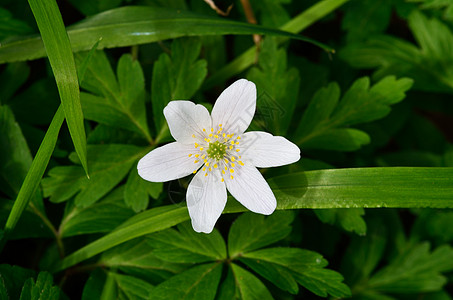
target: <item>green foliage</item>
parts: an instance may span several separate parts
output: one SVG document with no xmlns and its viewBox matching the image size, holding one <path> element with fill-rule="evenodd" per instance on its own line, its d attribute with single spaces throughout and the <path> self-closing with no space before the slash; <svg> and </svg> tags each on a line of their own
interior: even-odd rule
<svg viewBox="0 0 453 300">
<path fill-rule="evenodd" d="M 414 10 L 408 18 L 409 26 L 419 46 L 418 48 L 413 44 L 407 41 L 389 35 L 373 36 L 362 43 L 348 45 L 339 55 L 354 67 L 361 68 L 378 68 L 374 74 L 375 79 L 379 79 L 392 74 L 399 76 L 407 76 L 414 79 L 414 88 L 424 91 L 438 91 L 451 93 L 453 88 L 453 61 L 450 54 L 452 50 L 453 34 L 447 25 L 435 18 L 429 19 L 420 12 Z"/>
<path fill-rule="evenodd" d="M 53 279 L 51 274 L 47 272 L 41 272 L 36 276 L 33 271 L 18 267 L 2 264 L 4 265 L 0 265 L 0 295 L 2 295 L 2 299 L 9 300 L 17 299 L 24 300 L 36 300 L 43 299 L 56 300 L 60 299 L 60 289 L 56 286 L 53 285 Z"/>
<path fill-rule="evenodd" d="M 164 107 L 172 100 L 190 100 L 195 93 L 200 87 L 207 73 L 206 60 L 198 59 L 201 48 L 201 42 L 196 39 L 177 39 L 172 43 L 171 52 L 171 57 L 164 53 L 160 55 L 153 68 L 153 75 L 151 86 L 154 123 L 158 132 L 161 133 L 162 128 L 166 125 L 165 119 L 162 112 Z"/>
<path fill-rule="evenodd" d="M 451 299 L 453 222 L 452 75 L 452 4 L 450 0 L 332 0 L 310 1 L 272 0 L 250 1 L 250 8 L 237 0 L 228 16 L 218 16 L 207 1 L 183 0 L 83 0 L 57 4 L 54 0 L 20 2 L 7 0 L 0 3 L 0 150 L 0 250 L 3 264 L 0 268 L 0 299 L 84 299 L 310 299 L 314 298 L 391 299 Z M 244 76 L 257 86 L 257 111 L 248 131 L 261 130 L 285 137 L 301 148 L 301 160 L 286 167 L 259 169 L 277 198 L 277 211 L 268 216 L 248 212 L 232 195 L 211 234 L 195 233 L 184 198 L 194 175 L 160 184 L 143 180 L 136 171 L 139 158 L 172 140 L 162 111 L 171 100 L 188 100 L 205 105 L 209 111 L 224 87 Z M 224 12 L 228 3 L 214 1 Z M 304 29 L 311 39 L 296 34 Z M 284 158 L 285 151 L 278 152 L 276 159 Z M 329 46 L 335 46 L 338 56 Z"/>
<path fill-rule="evenodd" d="M 296 68 L 287 68 L 286 50 L 282 49 L 277 49 L 277 45 L 275 39 L 268 39 L 264 40 L 259 59 L 259 68 L 255 67 L 250 70 L 247 77 L 257 85 L 258 94 L 257 105 L 257 116 L 255 121 L 265 123 L 261 126 L 277 135 L 282 135 L 286 133 L 290 124 L 291 118 L 295 110 L 299 89 L 300 77 Z"/>
<path fill-rule="evenodd" d="M 104 124 L 137 132 L 146 140 L 150 142 L 151 138 L 147 125 L 145 105 L 145 84 L 142 69 L 137 61 L 133 61 L 131 55 L 123 55 L 118 64 L 116 78 L 105 54 L 101 51 L 95 51 L 92 56 L 85 72 L 84 79 L 81 86 L 91 93 L 81 93 L 81 99 L 82 105 L 86 118 Z M 77 54 L 77 63 L 81 65 L 86 56 Z"/>
<path fill-rule="evenodd" d="M 366 77 L 356 80 L 351 87 L 343 96 L 340 101 L 340 89 L 337 83 L 331 83 L 326 87 L 319 90 L 313 97 L 299 124 L 296 134 L 298 143 L 305 148 L 346 151 L 354 151 L 360 148 L 361 146 L 370 142 L 369 136 L 363 131 L 346 127 L 379 119 L 387 115 L 390 111 L 390 106 L 404 99 L 405 93 L 412 85 L 412 80 L 407 78 L 397 79 L 392 75 L 381 80 L 371 87 L 369 79 Z"/>
</svg>

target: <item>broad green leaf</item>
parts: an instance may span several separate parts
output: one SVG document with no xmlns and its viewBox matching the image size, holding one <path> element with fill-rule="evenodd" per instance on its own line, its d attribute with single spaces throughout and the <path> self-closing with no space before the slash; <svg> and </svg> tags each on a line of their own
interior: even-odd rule
<svg viewBox="0 0 453 300">
<path fill-rule="evenodd" d="M 438 244 L 447 243 L 453 241 L 453 212 L 450 210 L 439 210 L 423 209 L 420 214 L 417 218 L 415 223 L 412 228 L 411 235 L 412 240 L 416 240 L 418 241 L 427 238 L 434 239 Z"/>
<path fill-rule="evenodd" d="M 256 34 L 277 35 L 309 42 L 329 51 L 331 49 L 313 40 L 285 31 L 224 19 L 197 14 L 187 11 L 145 6 L 124 6 L 97 14 L 75 25 L 68 27 L 67 31 L 70 39 L 73 51 L 77 52 L 91 49 L 94 43 L 102 36 L 102 40 L 99 45 L 99 49 L 105 48 L 120 47 L 142 44 L 185 36 L 239 34 L 247 35 Z M 13 42 L 3 44 L 0 50 L 0 63 L 34 59 L 42 57 L 46 55 L 41 39 L 37 37 L 25 37 Z M 332 2 L 344 2 L 348 0 L 336 0 Z M 327 8 L 331 11 L 331 7 Z"/>
<path fill-rule="evenodd" d="M 444 9 L 444 11 L 443 18 L 450 21 L 453 20 L 453 1 L 451 0 L 411 0 L 411 2 L 419 3 L 421 9 Z"/>
<path fill-rule="evenodd" d="M 338 223 L 344 230 L 354 232 L 360 235 L 365 235 L 367 227 L 365 222 L 362 217 L 365 213 L 364 208 L 351 208 L 347 209 L 338 209 L 318 210 L 314 210 L 315 213 L 321 221 L 325 223 L 332 224 Z"/>
<path fill-rule="evenodd" d="M 108 276 L 112 276 L 117 286 L 117 297 L 120 299 L 150 299 L 149 297 L 153 289 L 152 285 L 141 279 L 132 276 L 119 274 L 110 272 Z"/>
<path fill-rule="evenodd" d="M 430 253 L 430 245 L 427 243 L 422 243 L 410 249 L 396 257 L 390 264 L 379 271 L 371 277 L 367 284 L 369 288 L 382 292 L 395 293 L 411 293 L 439 291 L 448 280 L 440 273 L 453 270 L 453 250 L 450 246 L 446 245 L 439 247 Z"/>
<path fill-rule="evenodd" d="M 222 263 L 213 263 L 211 264 L 205 264 L 194 267 L 171 278 L 157 286 L 153 289 L 150 295 L 150 299 L 198 299 L 214 299 L 220 279 L 222 270 Z"/>
<path fill-rule="evenodd" d="M 5 284 L 1 276 L 0 279 L 0 298 L 3 299 L 9 299 L 8 292 L 6 288 Z"/>
<path fill-rule="evenodd" d="M 124 194 L 124 200 L 127 206 L 131 208 L 136 212 L 139 212 L 144 210 L 148 207 L 149 197 L 150 196 L 155 199 L 159 196 L 162 191 L 163 187 L 163 183 L 159 183 L 149 182 L 144 180 L 139 176 L 136 168 L 132 168 L 127 180 L 125 187 Z"/>
<path fill-rule="evenodd" d="M 104 124 L 133 131 L 142 135 L 147 141 L 151 141 L 151 137 L 148 129 L 146 118 L 145 99 L 145 85 L 143 72 L 138 61 L 133 61 L 131 56 L 126 54 L 121 57 L 118 63 L 116 77 L 105 54 L 103 51 L 95 51 L 92 56 L 86 69 L 84 79 L 80 86 L 91 93 L 81 92 L 81 100 L 84 113 L 86 118 Z M 81 67 L 89 54 L 84 55 L 80 54 L 76 56 L 77 62 Z"/>
<path fill-rule="evenodd" d="M 34 31 L 26 23 L 20 20 L 13 18 L 12 14 L 7 10 L 3 8 L 0 8 L 0 41 L 5 41 L 9 37 L 23 35 L 32 33 Z"/>
<path fill-rule="evenodd" d="M 115 228 L 127 219 L 134 215 L 134 212 L 126 207 L 123 198 L 124 188 L 119 188 L 113 191 L 100 201 L 87 207 L 77 207 L 72 201 L 67 204 L 65 214 L 60 224 L 59 232 L 62 237 L 66 237 L 78 235 L 94 233 L 109 232 Z"/>
<path fill-rule="evenodd" d="M 189 219 L 188 211 L 186 207 L 164 206 L 140 213 L 125 222 L 114 231 L 76 251 L 65 258 L 57 265 L 54 267 L 53 271 L 63 270 L 64 269 L 102 252 L 115 246 L 138 237 L 162 230 L 171 227 Z"/>
<path fill-rule="evenodd" d="M 144 154 L 142 148 L 130 145 L 123 145 L 110 144 L 106 145 L 88 145 L 88 160 L 91 166 L 90 179 L 85 177 L 82 169 L 78 166 L 61 166 L 53 168 L 49 172 L 49 177 L 42 180 L 43 192 L 46 197 L 50 196 L 50 201 L 57 203 L 65 201 L 76 194 L 75 201 L 76 206 L 82 207 L 86 207 L 96 202 L 111 190 L 125 177 L 136 160 Z M 69 157 L 73 162 L 77 162 L 77 158 L 74 154 Z"/>
<path fill-rule="evenodd" d="M 309 290 L 319 296 L 326 297 L 328 294 L 337 298 L 350 296 L 351 293 L 348 287 L 343 283 L 343 277 L 335 271 L 323 268 L 327 265 L 327 261 L 323 259 L 321 255 L 315 252 L 297 248 L 269 248 L 244 254 L 244 262 L 257 272 L 272 282 L 277 279 L 279 273 L 283 275 L 280 280 L 286 277 L 286 283 L 278 282 L 284 286 L 293 288 L 294 280 Z M 297 293 L 297 290 L 292 290 L 293 293 Z"/>
<path fill-rule="evenodd" d="M 12 101 L 8 101 L 27 79 L 30 73 L 30 69 L 26 63 L 13 63 L 7 65 L 5 69 L 0 73 L 0 80 L 1 84 L 0 95 L 0 105 L 9 103 Z M 0 17 L 0 28 L 1 26 L 1 15 Z M 0 7 L 0 16 L 2 10 Z"/>
<path fill-rule="evenodd" d="M 247 252 L 267 246 L 281 240 L 290 234 L 291 230 L 291 224 L 294 218 L 294 212 L 276 212 L 267 217 L 258 214 L 250 213 L 245 213 L 238 217 L 232 225 L 229 232 L 228 239 L 228 250 L 229 256 L 233 258 Z"/>
<path fill-rule="evenodd" d="M 80 102 L 80 94 L 76 69 L 70 42 L 58 7 L 55 0 L 28 0 L 29 4 L 37 23 L 41 35 L 42 41 L 41 48 L 44 44 L 46 54 L 48 58 L 54 74 L 58 89 L 66 120 L 76 152 L 79 157 L 86 174 L 88 175 L 86 140 L 83 118 L 82 108 Z"/>
<path fill-rule="evenodd" d="M 405 208 L 416 207 L 453 208 L 453 168 L 390 167 L 392 168 L 369 168 L 335 169 L 311 171 L 296 173 L 274 177 L 268 181 L 277 199 L 277 209 L 324 208 L 356 208 L 360 207 L 367 208 L 392 207 Z M 238 212 L 246 210 L 238 202 L 233 200 L 228 202 L 224 212 Z"/>
<path fill-rule="evenodd" d="M 227 273 L 226 277 L 224 278 L 219 287 L 218 293 L 216 299 L 219 300 L 223 300 L 238 299 L 239 297 L 239 292 L 237 288 L 236 283 L 233 272 L 231 267 L 229 267 Z"/>
<path fill-rule="evenodd" d="M 185 266 L 177 263 L 164 261 L 158 258 L 154 253 L 153 245 L 147 237 L 130 241 L 115 247 L 103 253 L 99 261 L 99 264 L 112 268 L 117 269 L 126 274 L 139 276 L 141 278 L 146 278 L 151 283 L 159 283 L 167 279 L 176 273 L 179 273 L 185 269 Z"/>
<path fill-rule="evenodd" d="M 64 115 L 62 106 L 60 106 L 53 119 L 39 148 L 37 153 L 23 182 L 4 228 L 5 230 L 5 236 L 0 243 L 0 250 L 7 237 L 7 234 L 13 230 L 23 212 L 36 191 L 39 185 L 47 166 L 57 141 L 59 131 L 64 120 Z"/>
<path fill-rule="evenodd" d="M 408 41 L 385 35 L 370 38 L 363 43 L 353 44 L 346 47 L 339 55 L 355 68 L 378 68 L 374 74 L 374 78 L 379 79 L 391 74 L 399 76 L 406 76 L 414 79 L 414 89 L 425 91 L 435 91 L 452 93 L 453 89 L 453 59 L 450 54 L 452 52 L 453 38 L 453 34 L 447 25 L 434 18 L 429 19 L 415 9 L 408 19 L 410 28 L 419 46 L 418 47 Z"/>
<path fill-rule="evenodd" d="M 309 148 L 344 151 L 353 151 L 358 149 L 364 144 L 369 143 L 369 138 L 367 134 L 359 130 L 345 127 L 375 120 L 382 118 L 390 112 L 390 106 L 404 99 L 405 93 L 412 85 L 412 79 L 404 78 L 398 80 L 392 76 L 388 76 L 370 87 L 370 83 L 369 78 L 365 77 L 356 80 L 339 101 L 340 92 L 339 87 L 336 83 L 331 83 L 326 87 L 319 90 L 314 96 L 304 114 L 296 132 L 297 140 L 298 144 L 305 148 Z"/>
<path fill-rule="evenodd" d="M 172 100 L 191 100 L 192 97 L 199 88 L 207 74 L 207 69 L 206 60 L 198 59 L 201 49 L 201 43 L 198 39 L 192 38 L 189 39 L 178 39 L 173 42 L 171 48 L 171 57 L 165 53 L 160 55 L 153 68 L 153 74 L 151 86 L 151 95 L 155 127 L 159 132 L 166 123 L 163 114 L 164 107 Z"/>
<path fill-rule="evenodd" d="M 261 300 L 274 299 L 266 287 L 259 279 L 249 272 L 244 269 L 233 263 L 230 265 L 233 271 L 238 292 L 236 296 L 237 299 L 246 300 Z"/>
<path fill-rule="evenodd" d="M 257 101 L 257 120 L 263 122 L 263 127 L 268 129 L 273 133 L 277 135 L 284 135 L 288 129 L 295 109 L 299 90 L 300 78 L 298 70 L 293 67 L 287 67 L 287 59 L 285 49 L 278 49 L 275 39 L 270 38 L 266 38 L 262 44 L 258 66 L 251 69 L 246 77 L 256 84 L 258 96 Z"/>
<path fill-rule="evenodd" d="M 199 263 L 227 259 L 226 246 L 223 238 L 217 230 L 214 230 L 210 235 L 196 233 L 189 222 L 186 222 L 177 226 L 178 230 L 170 229 L 150 235 L 148 238 L 154 249 L 154 255 L 163 260 L 171 262 L 184 263 Z"/>
<path fill-rule="evenodd" d="M 5 264 L 0 264 L 0 281 L 2 281 L 5 288 L 11 300 L 15 299 L 19 299 L 23 286 L 27 279 L 31 277 L 35 277 L 37 275 L 34 271 L 17 266 L 13 266 Z"/>
<path fill-rule="evenodd" d="M 38 300 L 43 299 L 54 300 L 58 300 L 60 297 L 60 289 L 56 286 L 53 285 L 53 279 L 51 274 L 46 272 L 40 272 L 37 277 L 36 282 L 31 277 L 26 281 L 24 285 L 20 296 L 20 300 Z"/>
<path fill-rule="evenodd" d="M 314 4 L 313 6 L 299 14 L 279 29 L 294 33 L 300 32 L 336 9 L 350 0 L 323 0 Z M 210 88 L 217 84 L 222 83 L 232 77 L 239 74 L 251 66 L 255 63 L 257 50 L 256 47 L 252 47 L 236 58 L 230 63 L 219 70 L 207 79 L 204 85 L 205 90 L 206 89 Z M 1 57 L 1 51 L 0 53 L 0 59 Z"/>
</svg>

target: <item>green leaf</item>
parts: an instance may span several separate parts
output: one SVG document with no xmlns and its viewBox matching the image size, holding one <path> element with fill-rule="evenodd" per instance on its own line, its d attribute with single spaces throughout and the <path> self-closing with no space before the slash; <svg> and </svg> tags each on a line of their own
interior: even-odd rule
<svg viewBox="0 0 453 300">
<path fill-rule="evenodd" d="M 66 257 L 58 264 L 54 267 L 53 271 L 63 270 L 64 269 L 80 262 L 115 246 L 138 237 L 165 229 L 173 226 L 189 219 L 188 211 L 186 207 L 167 206 L 163 206 L 143 212 L 134 216 L 125 222 L 115 230 L 103 237 L 89 244 Z"/>
<path fill-rule="evenodd" d="M 397 257 L 387 266 L 382 269 L 370 278 L 367 285 L 372 289 L 382 292 L 395 293 L 411 293 L 428 292 L 440 290 L 447 281 L 447 279 L 439 273 L 453 270 L 453 250 L 450 246 L 446 245 L 437 248 L 431 254 L 429 250 L 430 246 L 428 243 L 422 243 L 401 254 Z"/>
<path fill-rule="evenodd" d="M 60 290 L 57 286 L 53 286 L 53 279 L 50 273 L 44 272 L 40 272 L 37 277 L 36 282 L 31 277 L 26 281 L 24 285 L 20 296 L 20 300 L 38 300 L 43 299 L 54 300 L 58 300 L 60 297 Z"/>
<path fill-rule="evenodd" d="M 318 210 L 314 210 L 315 213 L 321 221 L 325 223 L 332 224 L 338 223 L 344 230 L 354 232 L 360 235 L 365 235 L 367 227 L 365 222 L 362 217 L 365 213 L 364 208 L 350 208 L 346 209 L 340 209 Z"/>
<path fill-rule="evenodd" d="M 453 1 L 451 0 L 411 0 L 411 2 L 421 3 L 420 8 L 423 9 L 444 9 L 444 11 L 443 18 L 450 21 L 453 20 Z"/>
<path fill-rule="evenodd" d="M 136 168 L 132 168 L 131 172 L 130 172 L 125 186 L 124 195 L 124 200 L 127 206 L 131 208 L 136 212 L 144 211 L 148 206 L 149 200 L 149 195 L 156 200 L 161 193 L 163 188 L 163 184 L 159 183 L 149 182 L 144 180 L 139 176 Z"/>
<path fill-rule="evenodd" d="M 310 171 L 279 176 L 273 178 L 268 181 L 277 199 L 277 209 L 324 208 L 393 207 L 404 208 L 416 207 L 453 208 L 452 192 L 453 188 L 453 168 L 390 167 L 392 168 L 369 168 L 335 169 Z M 236 201 L 228 201 L 224 212 L 238 212 L 247 210 Z"/>
<path fill-rule="evenodd" d="M 123 0 L 69 0 L 70 3 L 78 10 L 83 14 L 86 16 L 93 15 L 97 13 L 99 13 L 106 10 L 114 8 L 120 5 Z"/>
<path fill-rule="evenodd" d="M 77 166 L 62 166 L 53 168 L 49 172 L 49 177 L 42 180 L 43 192 L 46 197 L 50 196 L 50 201 L 57 203 L 65 201 L 76 194 L 75 201 L 76 206 L 82 207 L 86 207 L 96 202 L 111 190 L 125 177 L 136 160 L 143 155 L 143 149 L 132 145 L 123 145 L 110 144 L 106 145 L 88 145 L 88 158 L 91 168 L 90 179 L 85 177 L 81 168 Z M 70 158 L 73 162 L 77 162 L 77 157 L 71 154 Z"/>
<path fill-rule="evenodd" d="M 3 8 L 0 8 L 0 41 L 3 41 L 7 39 L 5 38 L 22 35 L 29 34 L 33 32 L 32 28 L 22 21 L 17 19 L 13 18 L 12 14 L 7 10 Z"/>
<path fill-rule="evenodd" d="M 80 102 L 80 94 L 76 69 L 71 46 L 59 9 L 55 0 L 28 0 L 29 4 L 37 23 L 42 39 L 43 44 L 55 77 L 60 97 L 64 110 L 66 121 L 76 150 L 86 174 L 88 175 L 86 140 L 83 118 L 82 108 Z"/>
<path fill-rule="evenodd" d="M 246 300 L 261 300 L 274 299 L 266 287 L 259 279 L 249 272 L 244 269 L 233 263 L 230 265 L 233 271 L 237 288 L 238 290 L 236 297 L 237 299 Z"/>
<path fill-rule="evenodd" d="M 239 34 L 247 35 L 252 34 L 261 34 L 282 36 L 312 43 L 328 51 L 331 49 L 313 40 L 288 32 L 251 24 L 197 14 L 187 11 L 145 6 L 124 6 L 97 14 L 75 25 L 68 27 L 68 32 L 73 51 L 77 52 L 91 49 L 94 43 L 102 37 L 99 49 L 117 47 L 122 47 L 153 42 L 185 36 Z M 45 53 L 42 42 L 38 37 L 25 37 L 13 42 L 3 44 L 0 50 L 0 63 L 34 59 L 44 57 Z M 334 2 L 343 2 L 347 0 L 337 0 Z"/>
<path fill-rule="evenodd" d="M 408 18 L 409 26 L 415 38 L 419 45 L 419 47 L 404 40 L 389 36 L 384 35 L 370 38 L 365 43 L 352 44 L 346 47 L 339 55 L 355 68 L 378 68 L 374 74 L 374 78 L 379 79 L 391 74 L 399 76 L 406 76 L 414 79 L 414 89 L 425 91 L 435 91 L 453 93 L 453 60 L 450 54 L 453 41 L 453 34 L 447 25 L 434 18 L 429 19 L 415 9 Z"/>
<path fill-rule="evenodd" d="M 217 230 L 208 235 L 194 232 L 190 222 L 186 222 L 177 226 L 178 231 L 174 229 L 170 229 L 150 235 L 149 239 L 154 249 L 154 255 L 163 260 L 171 262 L 184 263 L 199 263 L 227 259 L 226 246 L 223 238 Z"/>
<path fill-rule="evenodd" d="M 149 132 L 146 118 L 145 99 L 145 85 L 143 72 L 138 61 L 133 61 L 131 56 L 127 54 L 123 55 L 118 62 L 117 71 L 117 79 L 115 76 L 106 55 L 103 51 L 95 51 L 92 55 L 89 63 L 86 68 L 84 79 L 82 83 L 82 87 L 91 93 L 81 93 L 81 100 L 84 113 L 86 118 L 100 123 L 137 132 L 143 136 L 147 141 L 151 141 L 151 137 Z M 76 58 L 78 65 L 83 66 L 83 62 L 87 59 L 88 52 L 86 55 L 78 54 Z"/>
<path fill-rule="evenodd" d="M 207 299 L 205 300 L 214 299 L 220 279 L 222 270 L 222 264 L 218 263 L 211 264 L 205 264 L 194 267 L 173 277 L 154 288 L 149 297 L 151 299 Z"/>
<path fill-rule="evenodd" d="M 17 266 L 13 266 L 5 264 L 0 264 L 0 280 L 5 288 L 11 300 L 14 299 L 19 299 L 22 288 L 27 279 L 31 277 L 35 277 L 37 275 L 34 271 Z"/>
<path fill-rule="evenodd" d="M 330 84 L 326 87 L 319 90 L 314 96 L 304 114 L 295 135 L 298 139 L 298 144 L 305 148 L 310 148 L 331 150 L 350 151 L 357 150 L 364 144 L 368 143 L 369 139 L 368 135 L 361 131 L 354 129 L 344 127 L 372 121 L 382 118 L 390 112 L 390 105 L 397 103 L 405 98 L 405 92 L 412 86 L 412 79 L 404 78 L 397 80 L 392 76 L 388 76 L 370 87 L 370 83 L 369 78 L 365 77 L 356 80 L 339 102 L 340 91 L 339 86 L 335 83 Z"/>
<path fill-rule="evenodd" d="M 190 39 L 178 39 L 173 42 L 171 48 L 171 57 L 165 53 L 160 55 L 153 68 L 153 74 L 151 86 L 152 105 L 155 125 L 158 132 L 166 123 L 163 114 L 164 107 L 172 100 L 178 100 L 191 99 L 194 94 L 198 90 L 207 74 L 207 65 L 206 60 L 198 59 L 201 49 L 201 43 L 199 39 L 192 38 Z"/>
<path fill-rule="evenodd" d="M 255 5 L 252 7 L 257 10 L 260 16 L 260 24 L 271 27 L 276 28 L 288 22 L 290 18 L 288 13 L 282 5 L 289 3 L 291 1 L 285 0 L 276 0 L 278 1 L 270 0 L 264 0 L 253 4 Z"/>
<path fill-rule="evenodd" d="M 141 279 L 132 276 L 119 274 L 110 272 L 108 276 L 112 276 L 117 286 L 117 291 L 119 299 L 149 299 L 149 296 L 153 289 L 152 285 Z"/>
<path fill-rule="evenodd" d="M 58 138 L 58 134 L 64 119 L 64 115 L 62 106 L 60 106 L 53 119 L 39 148 L 37 153 L 23 182 L 4 228 L 5 230 L 5 237 L 0 242 L 0 251 L 7 238 L 7 234 L 13 230 L 23 212 L 28 205 L 30 200 L 36 192 L 54 149 Z"/>
<path fill-rule="evenodd" d="M 264 122 L 264 127 L 270 129 L 275 135 L 284 135 L 288 129 L 295 109 L 299 90 L 300 80 L 299 72 L 295 67 L 287 68 L 287 61 L 285 49 L 278 49 L 275 39 L 270 38 L 266 38 L 262 44 L 259 60 L 259 67 L 252 68 L 246 77 L 257 85 L 258 94 L 257 105 L 257 113 L 258 121 Z"/>
<path fill-rule="evenodd" d="M 90 206 L 82 208 L 74 205 L 72 201 L 66 208 L 65 215 L 60 224 L 59 232 L 62 237 L 66 237 L 78 235 L 94 233 L 109 232 L 115 228 L 127 219 L 134 215 L 133 211 L 132 211 L 125 206 L 123 198 L 124 188 L 119 188 L 113 191 L 100 201 Z"/>
<path fill-rule="evenodd" d="M 315 252 L 297 248 L 270 248 L 244 254 L 242 261 L 263 276 L 272 282 L 276 279 L 279 273 L 286 275 L 286 285 L 290 284 L 293 285 L 294 280 L 319 296 L 326 297 L 328 294 L 337 298 L 350 296 L 351 293 L 348 287 L 343 283 L 343 277 L 338 273 L 332 270 L 323 268 L 327 265 L 327 261 L 323 259 L 321 255 Z M 290 274 L 293 278 L 293 281 L 288 280 Z M 297 294 L 297 289 L 292 291 Z"/>
<path fill-rule="evenodd" d="M 287 212 L 276 212 L 267 217 L 259 214 L 249 213 L 245 213 L 238 217 L 232 225 L 228 235 L 228 252 L 230 257 L 235 257 L 247 252 L 267 246 L 279 241 L 289 235 L 292 229 L 290 225 L 294 218 L 294 213 L 289 211 Z"/>
<path fill-rule="evenodd" d="M 167 279 L 176 273 L 179 273 L 185 269 L 184 265 L 179 264 L 162 260 L 155 255 L 153 246 L 149 239 L 145 237 L 146 238 L 138 238 L 115 247 L 103 253 L 98 263 L 113 269 L 117 269 L 126 274 L 137 276 L 141 278 L 145 278 L 152 283 L 159 283 Z"/>
</svg>

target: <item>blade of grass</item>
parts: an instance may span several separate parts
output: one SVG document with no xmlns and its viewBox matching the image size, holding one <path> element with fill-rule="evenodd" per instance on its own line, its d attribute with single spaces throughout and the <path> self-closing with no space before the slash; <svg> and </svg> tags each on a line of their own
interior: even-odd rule
<svg viewBox="0 0 453 300">
<path fill-rule="evenodd" d="M 76 69 L 71 47 L 58 6 L 55 0 L 28 0 L 29 4 L 37 23 L 48 58 L 54 74 L 69 130 L 76 151 L 83 167 L 88 177 L 88 172 L 86 152 L 86 139 L 83 121 L 83 115 L 80 100 L 80 94 Z"/>
<path fill-rule="evenodd" d="M 188 211 L 186 207 L 178 207 L 175 205 L 170 206 L 161 207 L 143 212 L 133 217 L 119 228 L 101 238 L 78 250 L 65 258 L 54 268 L 54 272 L 63 270 L 88 258 L 96 255 L 119 244 L 141 236 L 165 229 L 171 227 L 189 219 Z"/>
<path fill-rule="evenodd" d="M 152 7 L 125 6 L 107 11 L 91 17 L 73 26 L 68 27 L 68 34 L 71 41 L 72 50 L 76 52 L 90 49 L 94 43 L 103 37 L 98 49 L 106 48 L 130 46 L 185 36 L 212 35 L 239 34 L 262 34 L 280 36 L 301 40 L 314 44 L 328 51 L 332 51 L 332 49 L 314 40 L 298 35 L 277 29 L 224 19 L 205 16 L 187 11 L 182 11 Z M 34 59 L 46 56 L 45 55 L 41 39 L 37 37 L 26 37 L 8 43 L 4 43 L 0 49 L 0 63 Z"/>
<path fill-rule="evenodd" d="M 9 215 L 4 228 L 4 237 L 0 243 L 0 253 L 8 237 L 8 234 L 14 229 L 22 214 L 39 185 L 48 164 L 51 156 L 55 147 L 60 129 L 64 120 L 64 113 L 61 104 L 51 123 L 41 144 L 28 172 L 20 189 L 18 195 Z"/>
<path fill-rule="evenodd" d="M 411 208 L 416 207 L 453 208 L 453 168 L 418 168 L 397 167 L 393 168 L 366 168 L 322 170 L 297 173 L 276 177 L 269 180 L 271 186 L 277 199 L 278 205 L 277 209 L 324 208 L 350 208 L 363 207 L 368 208 L 391 207 Z M 168 228 L 189 219 L 186 207 L 167 206 L 144 212 L 128 220 L 116 230 L 78 250 L 63 260 L 53 271 L 59 271 L 92 257 L 123 242 L 154 232 Z M 247 211 L 238 202 L 230 197 L 224 212 L 229 213 Z"/>
<path fill-rule="evenodd" d="M 300 32 L 317 21 L 333 11 L 350 0 L 324 0 L 317 3 L 308 9 L 301 13 L 285 24 L 279 29 L 289 32 L 296 33 Z M 254 45 L 228 64 L 209 77 L 208 77 L 203 86 L 203 89 L 209 89 L 216 85 L 225 81 L 231 77 L 240 73 L 247 69 L 254 63 L 257 49 Z M 287 40 L 282 38 L 278 41 L 282 43 Z"/>
</svg>

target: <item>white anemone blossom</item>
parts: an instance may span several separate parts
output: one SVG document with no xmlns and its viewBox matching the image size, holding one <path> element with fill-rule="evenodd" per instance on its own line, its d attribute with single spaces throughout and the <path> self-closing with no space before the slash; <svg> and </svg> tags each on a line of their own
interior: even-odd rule
<svg viewBox="0 0 453 300">
<path fill-rule="evenodd" d="M 294 163 L 300 159 L 300 150 L 295 144 L 280 136 L 274 136 L 266 132 L 254 131 L 244 133 L 250 124 L 255 113 L 256 105 L 256 84 L 241 78 L 223 91 L 213 107 L 211 115 L 205 107 L 189 101 L 172 101 L 163 109 L 171 134 L 176 141 L 152 150 L 140 160 L 137 167 L 139 175 L 146 180 L 153 182 L 164 182 L 195 174 L 188 187 L 186 195 L 188 209 L 194 230 L 198 232 L 211 233 L 227 202 L 227 191 L 244 206 L 252 212 L 269 215 L 276 209 L 276 199 L 271 189 L 257 168 L 274 167 Z"/>
</svg>

